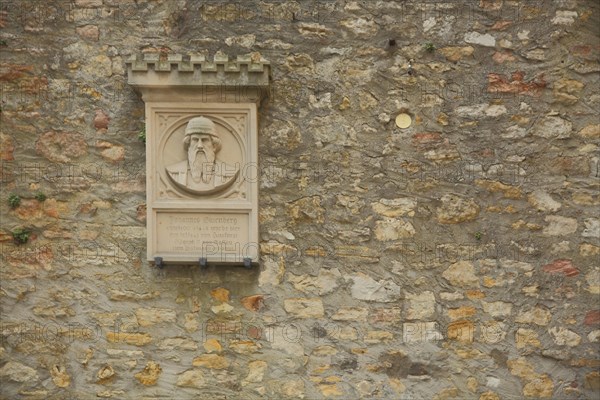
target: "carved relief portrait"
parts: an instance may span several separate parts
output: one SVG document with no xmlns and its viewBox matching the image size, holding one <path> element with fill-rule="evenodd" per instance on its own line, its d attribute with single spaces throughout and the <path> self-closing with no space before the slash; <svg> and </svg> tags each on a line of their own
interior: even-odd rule
<svg viewBox="0 0 600 400">
<path fill-rule="evenodd" d="M 191 118 L 185 127 L 183 138 L 178 145 L 179 150 L 171 149 L 170 153 L 178 153 L 181 161 L 167 163 L 164 168 L 169 181 L 175 187 L 189 194 L 198 196 L 207 195 L 223 192 L 239 181 L 240 169 L 240 162 L 235 155 L 239 152 L 238 146 L 230 141 L 224 140 L 214 121 L 204 115 Z"/>
</svg>

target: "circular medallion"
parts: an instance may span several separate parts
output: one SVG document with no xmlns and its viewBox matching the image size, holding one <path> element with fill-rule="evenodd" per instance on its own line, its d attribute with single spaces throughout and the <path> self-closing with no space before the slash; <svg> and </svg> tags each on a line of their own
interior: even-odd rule
<svg viewBox="0 0 600 400">
<path fill-rule="evenodd" d="M 397 126 L 402 129 L 409 128 L 412 123 L 412 121 L 411 116 L 405 113 L 401 113 L 396 117 L 395 121 Z"/>
</svg>

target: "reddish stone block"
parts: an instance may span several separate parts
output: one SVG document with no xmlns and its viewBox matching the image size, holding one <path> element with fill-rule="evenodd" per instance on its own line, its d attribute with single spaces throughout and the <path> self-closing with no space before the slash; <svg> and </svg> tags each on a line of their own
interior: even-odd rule
<svg viewBox="0 0 600 400">
<path fill-rule="evenodd" d="M 20 65 L 16 64 L 2 63 L 0 66 L 0 81 L 8 82 L 20 79 L 24 77 L 32 74 L 33 69 L 33 65 Z"/>
<path fill-rule="evenodd" d="M 401 322 L 401 309 L 397 307 L 390 308 L 381 308 L 373 309 L 369 314 L 369 324 L 375 324 L 379 323 L 384 324 L 393 324 Z"/>
<path fill-rule="evenodd" d="M 14 160 L 13 152 L 15 151 L 14 141 L 11 136 L 5 135 L 0 132 L 0 160 L 6 161 L 10 161 Z"/>
<path fill-rule="evenodd" d="M 40 203 L 38 201 L 29 199 L 22 199 L 20 204 L 14 211 L 15 215 L 20 219 L 25 220 L 30 220 L 39 218 L 43 216 L 43 214 Z"/>
<path fill-rule="evenodd" d="M 244 307 L 245 308 L 251 311 L 259 311 L 263 304 L 264 299 L 264 295 L 254 295 L 252 296 L 248 296 L 241 299 L 241 302 Z"/>
<path fill-rule="evenodd" d="M 490 29 L 493 30 L 502 30 L 511 25 L 513 23 L 510 21 L 502 20 L 504 21 L 499 21 L 494 24 Z"/>
<path fill-rule="evenodd" d="M 6 266 L 13 266 L 21 268 L 18 273 L 15 271 L 14 275 L 11 270 L 7 275 L 7 279 L 19 279 L 20 277 L 35 276 L 36 273 L 27 267 L 32 267 L 41 266 L 45 268 L 51 265 L 51 264 L 54 259 L 54 254 L 50 245 L 44 245 L 40 246 L 33 246 L 5 253 Z M 29 238 L 29 244 L 37 238 L 33 232 Z"/>
<path fill-rule="evenodd" d="M 94 126 L 97 130 L 102 129 L 107 129 L 110 118 L 109 117 L 104 111 L 100 110 L 96 110 L 96 112 L 94 120 Z"/>
<path fill-rule="evenodd" d="M 594 325 L 599 325 L 600 323 L 600 310 L 592 310 L 594 311 L 589 311 L 586 315 L 584 320 L 584 324 L 589 326 Z"/>
<path fill-rule="evenodd" d="M 9 232 L 1 231 L 0 232 L 0 243 L 9 242 L 13 241 L 13 236 Z"/>
<path fill-rule="evenodd" d="M 38 139 L 35 146 L 37 153 L 42 155 L 51 161 L 55 162 L 66 163 L 87 153 L 87 144 L 83 135 L 71 132 L 60 132 L 50 131 L 42 134 Z"/>
<path fill-rule="evenodd" d="M 413 144 L 421 148 L 428 148 L 437 147 L 443 140 L 441 134 L 437 132 L 422 132 L 414 134 L 412 138 Z"/>
<path fill-rule="evenodd" d="M 571 48 L 571 52 L 572 54 L 584 57 L 589 55 L 590 54 L 592 50 L 592 46 L 588 45 L 576 45 Z"/>
<path fill-rule="evenodd" d="M 13 84 L 11 85 L 4 85 L 3 90 L 7 93 L 14 91 L 14 95 L 19 95 L 23 93 L 32 94 L 41 97 L 47 95 L 48 85 L 48 79 L 44 76 L 38 76 L 34 75 L 34 67 L 31 65 L 0 63 L 0 82 L 8 82 Z"/>
<path fill-rule="evenodd" d="M 499 52 L 495 52 L 493 56 L 492 57 L 495 62 L 499 64 L 501 64 L 505 62 L 511 62 L 516 60 L 516 59 L 512 54 L 510 51 L 501 51 Z"/>
<path fill-rule="evenodd" d="M 510 79 L 509 79 L 499 74 L 493 73 L 488 74 L 488 92 L 497 93 L 509 93 L 522 94 L 532 96 L 539 96 L 547 84 L 542 73 L 542 75 L 529 81 L 524 81 L 524 73 L 521 71 L 514 71 Z"/>
<path fill-rule="evenodd" d="M 247 327 L 246 332 L 245 332 L 247 337 L 256 340 L 260 340 L 266 334 L 263 332 L 263 328 L 251 325 Z"/>
<path fill-rule="evenodd" d="M 477 154 L 481 157 L 486 158 L 490 158 L 495 156 L 495 152 L 494 149 L 486 148 L 477 152 Z"/>
<path fill-rule="evenodd" d="M 572 264 L 571 260 L 565 259 L 559 259 L 542 267 L 544 271 L 550 273 L 561 273 L 568 277 L 576 276 L 579 274 L 579 270 Z"/>
<path fill-rule="evenodd" d="M 98 26 L 94 25 L 88 25 L 84 26 L 75 28 L 78 35 L 85 39 L 88 39 L 94 41 L 98 41 L 99 39 L 99 31 Z"/>
<path fill-rule="evenodd" d="M 570 51 L 572 55 L 588 60 L 595 60 L 598 56 L 600 52 L 600 45 L 576 45 L 571 47 Z"/>
</svg>

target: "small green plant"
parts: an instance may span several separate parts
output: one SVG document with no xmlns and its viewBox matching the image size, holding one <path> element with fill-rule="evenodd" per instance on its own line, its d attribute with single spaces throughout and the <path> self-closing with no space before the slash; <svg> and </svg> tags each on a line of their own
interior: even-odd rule
<svg viewBox="0 0 600 400">
<path fill-rule="evenodd" d="M 429 52 L 432 52 L 436 50 L 436 46 L 431 42 L 428 42 L 424 44 L 424 49 Z"/>
<path fill-rule="evenodd" d="M 7 46 L 7 42 L 4 40 L 0 40 L 0 46 Z"/>
<path fill-rule="evenodd" d="M 31 233 L 28 229 L 18 228 L 14 230 L 13 229 L 12 234 L 14 242 L 18 245 L 21 245 L 27 243 L 29 239 Z"/>
<path fill-rule="evenodd" d="M 39 201 L 40 202 L 44 202 L 47 198 L 47 197 L 43 192 L 39 192 L 35 195 L 35 199 Z"/>
<path fill-rule="evenodd" d="M 21 201 L 21 199 L 19 195 L 13 193 L 11 194 L 10 194 L 8 198 L 8 202 L 11 208 L 16 208 L 20 205 Z"/>
<path fill-rule="evenodd" d="M 476 240 L 480 241 L 481 240 L 483 235 L 482 234 L 482 233 L 478 231 L 478 233 L 477 231 L 474 235 Z"/>
<path fill-rule="evenodd" d="M 138 134 L 138 139 L 144 143 L 146 143 L 146 131 L 145 126 Z"/>
</svg>

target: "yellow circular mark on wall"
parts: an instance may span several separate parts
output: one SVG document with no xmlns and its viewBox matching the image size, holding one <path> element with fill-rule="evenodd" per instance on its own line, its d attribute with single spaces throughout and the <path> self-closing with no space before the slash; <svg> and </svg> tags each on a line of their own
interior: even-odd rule
<svg viewBox="0 0 600 400">
<path fill-rule="evenodd" d="M 395 121 L 397 126 L 402 129 L 409 128 L 412 123 L 412 121 L 411 116 L 405 113 L 401 113 L 396 117 Z"/>
</svg>

